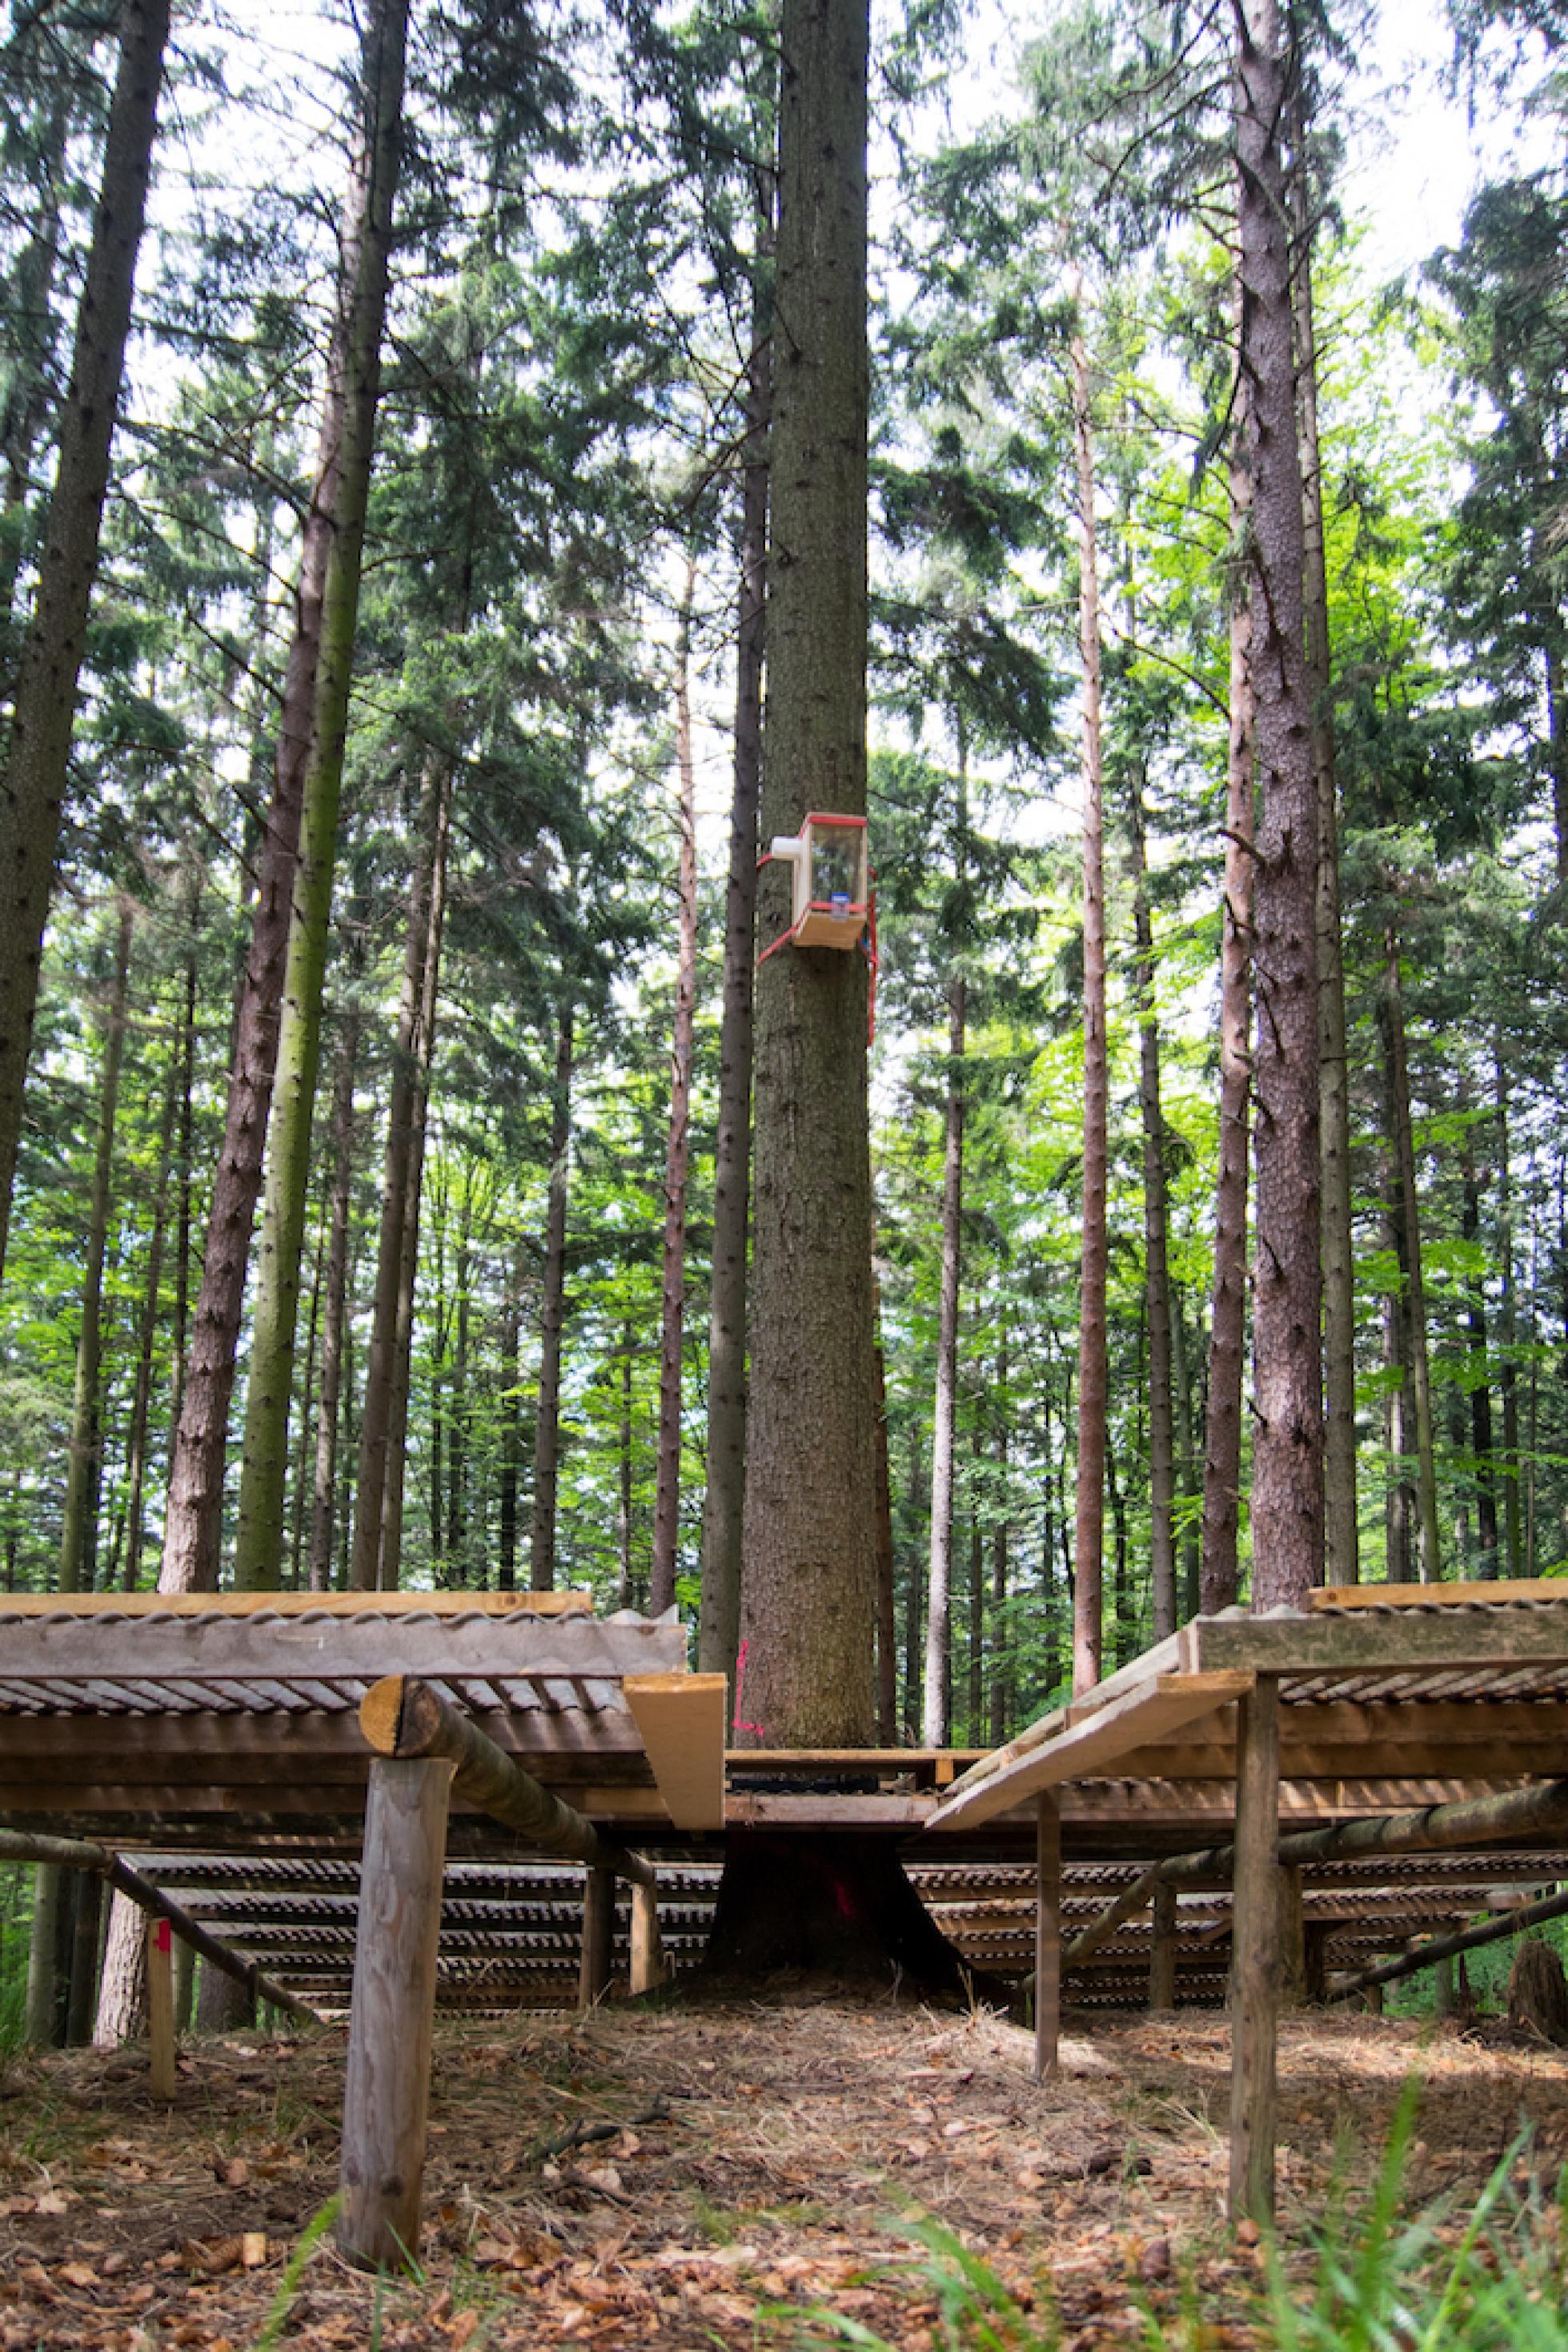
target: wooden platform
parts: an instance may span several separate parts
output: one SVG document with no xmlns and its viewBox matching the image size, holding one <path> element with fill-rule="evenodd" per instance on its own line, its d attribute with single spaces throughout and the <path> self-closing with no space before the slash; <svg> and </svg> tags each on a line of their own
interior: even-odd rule
<svg viewBox="0 0 1568 2352">
<path fill-rule="evenodd" d="M 673 1620 L 594 1619 L 580 1593 L 0 1598 L 0 1815 L 14 1826 L 84 1835 L 196 1870 L 226 1855 L 260 1894 L 269 1871 L 305 1864 L 351 1873 L 361 1838 L 368 1754 L 356 1713 L 366 1686 L 386 1672 L 423 1676 L 539 1779 L 612 1832 L 661 1853 L 663 1887 L 716 1863 L 725 1829 L 873 1828 L 897 1838 L 925 1885 L 979 1885 L 976 1874 L 1008 1873 L 1005 1916 L 979 1893 L 949 1895 L 956 1938 L 978 1965 L 1021 1974 L 1031 1958 L 1035 1806 L 1042 1790 L 1057 1792 L 1070 1927 L 1150 1859 L 1225 1842 L 1234 1832 L 1238 1705 L 1266 1676 L 1281 1695 L 1280 1823 L 1286 1831 L 1453 1801 L 1563 1770 L 1568 1749 L 1568 1583 L 1362 1588 L 1316 1594 L 1310 1612 L 1201 1620 L 998 1750 L 725 1750 L 723 1682 L 685 1671 L 686 1634 Z M 1333 1965 L 1352 1966 L 1357 1950 L 1394 1950 L 1431 1923 L 1485 1908 L 1485 1890 L 1519 1874 L 1478 1861 L 1466 1875 L 1313 1877 L 1308 1917 L 1334 1928 Z M 561 1990 L 560 1901 L 517 1893 L 517 1916 L 455 1919 L 453 1997 L 471 1956 L 496 1999 L 529 1985 Z M 336 1985 L 345 1959 L 340 1920 L 241 1906 L 230 1925 L 252 1925 L 283 1980 Z M 1217 1998 L 1228 1943 L 1228 1893 L 1218 1885 L 1208 1904 L 1180 1906 L 1178 1980 L 1197 1998 Z M 1070 1998 L 1134 1998 L 1149 1937 L 1147 1913 L 1125 1926 L 1069 1986 Z M 453 1867 L 521 1867 L 516 1837 L 459 1804 L 450 1828 Z M 675 1966 L 695 1950 L 706 1899 L 687 1890 L 668 1922 Z M 1568 1874 L 1563 1854 L 1522 1856 L 1526 1884 Z M 285 1931 L 295 1918 L 315 1939 L 294 1952 Z"/>
</svg>

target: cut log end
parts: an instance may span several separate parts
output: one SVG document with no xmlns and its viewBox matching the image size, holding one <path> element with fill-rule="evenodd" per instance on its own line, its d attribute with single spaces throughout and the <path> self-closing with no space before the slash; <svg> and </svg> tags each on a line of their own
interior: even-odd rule
<svg viewBox="0 0 1568 2352">
<path fill-rule="evenodd" d="M 392 1758 L 399 1753 L 399 1737 L 402 1720 L 406 1676 L 392 1674 L 376 1682 L 366 1693 L 360 1706 L 360 1727 L 364 1737 L 374 1751 Z"/>
</svg>

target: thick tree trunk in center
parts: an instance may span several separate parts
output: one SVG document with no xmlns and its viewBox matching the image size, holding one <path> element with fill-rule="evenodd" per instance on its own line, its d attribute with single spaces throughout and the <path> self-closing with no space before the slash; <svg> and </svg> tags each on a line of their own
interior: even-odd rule
<svg viewBox="0 0 1568 2352">
<path fill-rule="evenodd" d="M 753 1831 L 731 1834 L 702 1972 L 708 1979 L 752 1980 L 788 1971 L 931 1995 L 1006 2000 L 1006 1989 L 968 1966 L 936 1925 L 907 1878 L 894 1843 L 877 1834 L 838 1832 L 803 1840 Z"/>
<path fill-rule="evenodd" d="M 1239 47 L 1235 106 L 1242 306 L 1240 365 L 1250 384 L 1253 499 L 1251 551 L 1256 581 L 1251 655 L 1261 807 L 1257 836 L 1254 949 L 1257 1002 L 1254 1154 L 1257 1185 L 1254 1315 L 1255 1436 L 1252 1491 L 1253 1606 L 1301 1605 L 1321 1577 L 1323 1549 L 1317 899 L 1319 814 L 1305 660 L 1303 500 L 1296 414 L 1287 199 L 1281 139 L 1293 65 L 1276 0 L 1237 0 Z"/>
<path fill-rule="evenodd" d="M 866 969 L 858 953 L 785 947 L 760 964 L 757 983 L 754 1319 L 741 1633 L 746 1659 L 745 1713 L 767 1745 L 864 1745 L 874 1738 L 875 1535 L 871 1198 L 866 1078 Z M 782 16 L 781 183 L 776 312 L 768 703 L 762 837 L 794 835 L 810 811 L 865 814 L 866 478 L 866 0 L 786 0 Z M 770 942 L 789 920 L 779 865 L 763 874 L 761 935 Z"/>
</svg>

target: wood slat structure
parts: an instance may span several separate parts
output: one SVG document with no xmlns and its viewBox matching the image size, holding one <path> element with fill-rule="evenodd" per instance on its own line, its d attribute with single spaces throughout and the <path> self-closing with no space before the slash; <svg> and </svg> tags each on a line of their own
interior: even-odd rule
<svg viewBox="0 0 1568 2352">
<path fill-rule="evenodd" d="M 996 1751 L 725 1752 L 725 1683 L 686 1673 L 686 1634 L 674 1619 L 593 1618 L 582 1595 L 0 1597 L 0 1814 L 19 1828 L 75 1833 L 124 1848 L 242 1958 L 318 2005 L 341 2008 L 363 1928 L 356 1934 L 371 1757 L 355 1718 L 367 1690 L 385 1674 L 420 1679 L 481 1743 L 609 1835 L 653 1857 L 660 1885 L 634 1923 L 623 1896 L 592 1898 L 582 1870 L 525 1859 L 517 1832 L 461 1797 L 441 1760 L 444 1875 L 422 1879 L 428 2000 L 465 2010 L 572 2002 L 580 1996 L 585 1900 L 591 1916 L 590 1987 L 679 1973 L 700 1955 L 726 1828 L 763 1825 L 800 1834 L 859 1826 L 898 1838 L 936 1916 L 976 1965 L 1058 1988 L 1040 2022 L 1042 2067 L 1061 2000 L 1084 2006 L 1223 2000 L 1234 1955 L 1253 1989 L 1237 2035 L 1236 2210 L 1266 2210 L 1271 2181 L 1268 2103 L 1271 2011 L 1287 1973 L 1312 1987 L 1421 1956 L 1421 1948 L 1552 1896 L 1568 1874 L 1568 1834 L 1542 1815 L 1496 1848 L 1497 1801 L 1563 1772 L 1568 1748 L 1568 1581 L 1519 1585 L 1359 1589 L 1319 1593 L 1305 1612 L 1202 1618 Z M 1278 1941 L 1279 1841 L 1410 1809 L 1477 1806 L 1466 1851 L 1347 1853 L 1320 1840 L 1290 1885 L 1297 1946 L 1288 1970 Z M 1199 1851 L 1208 1859 L 1173 1882 L 1151 1875 L 1154 1864 Z"/>
</svg>

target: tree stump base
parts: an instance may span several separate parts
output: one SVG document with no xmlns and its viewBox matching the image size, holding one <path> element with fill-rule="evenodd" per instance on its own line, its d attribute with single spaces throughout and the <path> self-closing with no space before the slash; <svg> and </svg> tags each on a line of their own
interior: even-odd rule
<svg viewBox="0 0 1568 2352">
<path fill-rule="evenodd" d="M 1555 1950 L 1540 1937 L 1529 1935 L 1518 1946 L 1508 1985 L 1508 2020 L 1512 2027 L 1536 2035 L 1558 2046 L 1568 2044 L 1568 1983 L 1562 1962 Z"/>
<path fill-rule="evenodd" d="M 750 1983 L 789 1971 L 862 1989 L 1007 2006 L 1012 1994 L 1001 1981 L 969 1966 L 936 1926 L 907 1878 L 892 1841 L 876 1833 L 829 1832 L 809 1838 L 742 1831 L 730 1834 L 710 1935 L 699 1974 L 709 1981 Z"/>
</svg>

